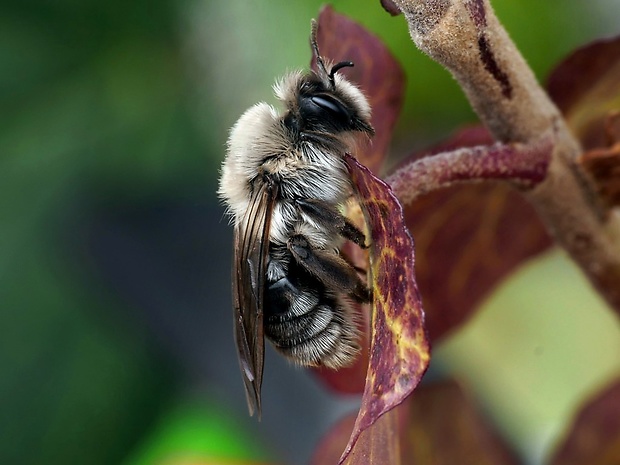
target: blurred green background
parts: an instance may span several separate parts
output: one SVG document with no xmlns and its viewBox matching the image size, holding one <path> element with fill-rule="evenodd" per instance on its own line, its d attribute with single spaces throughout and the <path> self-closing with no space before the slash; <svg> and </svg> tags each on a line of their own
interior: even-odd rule
<svg viewBox="0 0 620 465">
<path fill-rule="evenodd" d="M 167 457 L 227 458 L 273 460 L 294 464 L 305 463 L 322 431 L 357 400 L 333 398 L 306 375 L 268 352 L 263 422 L 248 419 L 232 339 L 229 289 L 231 234 L 215 195 L 218 170 L 223 157 L 228 129 L 245 108 L 260 100 L 273 101 L 270 87 L 276 75 L 309 64 L 309 19 L 317 16 L 321 1 L 169 1 L 101 2 L 4 0 L 0 20 L 0 464 L 155 464 Z M 532 463 L 538 463 L 581 397 L 619 371 L 619 327 L 567 260 L 556 253 L 527 267 L 498 293 L 466 329 L 437 348 L 435 367 L 463 375 L 497 423 Z M 405 107 L 393 146 L 393 158 L 436 141 L 463 123 L 476 120 L 451 76 L 414 49 L 402 18 L 390 18 L 375 1 L 333 1 L 336 10 L 356 18 L 383 39 L 406 68 L 409 85 Z M 585 2 L 578 0 L 496 0 L 492 4 L 540 79 L 571 49 L 596 37 L 619 33 L 620 4 L 615 0 Z"/>
</svg>

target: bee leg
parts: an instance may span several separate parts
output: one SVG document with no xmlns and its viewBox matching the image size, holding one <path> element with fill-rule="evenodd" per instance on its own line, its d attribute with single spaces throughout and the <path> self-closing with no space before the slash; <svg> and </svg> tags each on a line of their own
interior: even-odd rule
<svg viewBox="0 0 620 465">
<path fill-rule="evenodd" d="M 345 223 L 340 232 L 343 237 L 357 244 L 360 248 L 365 249 L 369 248 L 369 245 L 366 244 L 366 238 L 362 231 L 345 217 L 342 217 Z"/>
<path fill-rule="evenodd" d="M 291 237 L 287 244 L 290 251 L 297 263 L 308 272 L 315 277 L 329 289 L 342 292 L 343 291 L 359 302 L 369 302 L 371 299 L 371 293 L 367 286 L 363 283 L 354 268 L 339 256 L 319 249 L 314 249 L 303 235 L 298 234 Z"/>
<path fill-rule="evenodd" d="M 326 202 L 310 199 L 295 199 L 295 204 L 299 210 L 326 228 L 334 230 L 344 238 L 353 242 L 362 248 L 369 248 L 365 243 L 366 239 L 362 231 L 336 209 Z"/>
</svg>

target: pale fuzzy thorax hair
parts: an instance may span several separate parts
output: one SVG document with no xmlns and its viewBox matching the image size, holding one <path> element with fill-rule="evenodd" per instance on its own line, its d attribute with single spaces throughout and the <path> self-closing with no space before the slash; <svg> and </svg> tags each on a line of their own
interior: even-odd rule
<svg viewBox="0 0 620 465">
<path fill-rule="evenodd" d="M 340 157 L 317 148 L 312 144 L 304 145 L 300 153 L 290 142 L 285 128 L 281 123 L 281 116 L 274 107 L 265 103 L 259 103 L 247 110 L 232 128 L 228 143 L 227 155 L 222 166 L 220 184 L 218 191 L 219 196 L 228 206 L 228 213 L 237 224 L 247 211 L 250 195 L 250 183 L 259 173 L 260 166 L 268 166 L 272 172 L 276 171 L 290 183 L 301 185 L 306 193 L 315 193 L 315 197 L 337 203 L 342 202 L 349 194 L 348 182 L 344 176 L 344 166 Z M 297 170 L 301 166 L 308 172 L 312 172 L 313 176 L 301 176 Z M 281 230 L 276 223 L 272 233 L 276 234 Z M 269 162 L 265 161 L 267 157 L 273 157 Z M 317 179 L 323 182 L 317 184 Z"/>
<path fill-rule="evenodd" d="M 222 167 L 220 182 L 218 193 L 220 197 L 227 205 L 227 212 L 233 222 L 238 223 L 247 211 L 250 193 L 249 188 L 249 181 L 255 177 L 266 156 L 273 154 L 288 154 L 292 149 L 286 130 L 280 123 L 282 116 L 274 106 L 261 102 L 248 109 L 233 126 L 228 140 L 227 155 Z M 288 73 L 273 86 L 274 93 L 286 108 L 294 107 L 304 73 L 299 70 Z M 366 98 L 360 90 L 337 73 L 334 77 L 338 93 L 354 104 L 361 117 L 366 119 L 370 117 L 370 107 Z M 329 156 L 323 157 L 321 151 L 315 151 L 312 146 L 308 146 L 306 154 L 312 157 L 320 156 L 323 163 L 331 167 L 330 171 L 339 171 L 339 167 L 333 165 L 337 160 Z M 355 134 L 342 134 L 343 142 L 354 151 L 359 139 Z M 343 185 L 334 185 L 334 190 L 341 190 Z"/>
<path fill-rule="evenodd" d="M 247 209 L 250 195 L 248 181 L 256 176 L 257 170 L 264 158 L 265 148 L 273 147 L 276 154 L 288 145 L 284 132 L 278 133 L 276 124 L 280 117 L 277 110 L 271 105 L 261 102 L 248 109 L 239 119 L 232 128 L 227 144 L 227 155 L 222 166 L 220 182 L 218 193 L 220 197 L 228 206 L 228 214 L 238 223 Z"/>
</svg>

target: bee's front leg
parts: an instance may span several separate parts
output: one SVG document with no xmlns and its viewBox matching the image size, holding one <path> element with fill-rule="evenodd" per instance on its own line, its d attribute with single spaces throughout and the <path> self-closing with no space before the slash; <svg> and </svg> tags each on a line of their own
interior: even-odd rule
<svg viewBox="0 0 620 465">
<path fill-rule="evenodd" d="M 329 203 L 320 200 L 308 199 L 295 199 L 295 204 L 299 211 L 300 211 L 328 230 L 333 230 L 346 239 L 351 241 L 363 248 L 367 248 L 365 234 Z"/>
<path fill-rule="evenodd" d="M 320 249 L 313 248 L 305 236 L 298 234 L 291 237 L 287 244 L 289 250 L 298 264 L 315 277 L 330 290 L 347 294 L 359 302 L 369 302 L 371 299 L 371 293 L 367 286 L 364 284 L 353 267 L 339 256 Z"/>
</svg>

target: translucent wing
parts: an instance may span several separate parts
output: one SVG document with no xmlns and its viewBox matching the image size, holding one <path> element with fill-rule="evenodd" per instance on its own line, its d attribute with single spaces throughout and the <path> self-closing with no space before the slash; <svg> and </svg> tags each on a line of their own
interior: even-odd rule
<svg viewBox="0 0 620 465">
<path fill-rule="evenodd" d="M 240 223 L 235 227 L 234 236 L 233 287 L 235 336 L 240 366 L 245 387 L 250 415 L 257 411 L 260 419 L 261 409 L 261 389 L 264 359 L 264 341 L 263 318 L 264 294 L 269 243 L 269 233 L 274 202 L 276 195 L 276 186 L 272 183 L 266 182 L 254 187 L 246 214 Z"/>
</svg>

